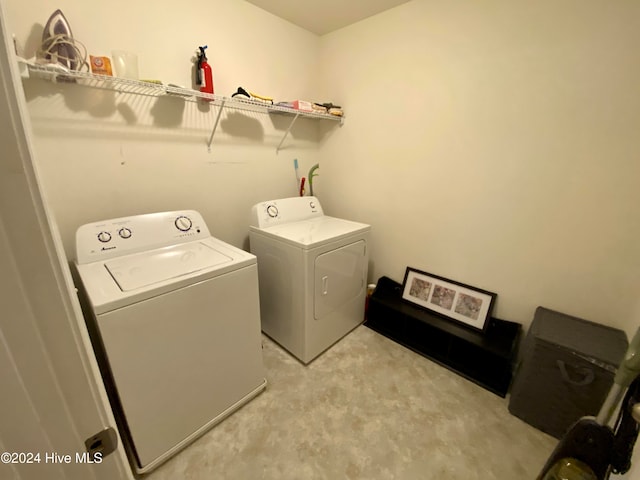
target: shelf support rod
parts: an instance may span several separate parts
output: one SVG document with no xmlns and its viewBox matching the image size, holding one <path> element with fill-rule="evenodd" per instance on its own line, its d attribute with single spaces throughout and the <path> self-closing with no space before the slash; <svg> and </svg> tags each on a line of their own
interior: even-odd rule
<svg viewBox="0 0 640 480">
<path fill-rule="evenodd" d="M 284 135 L 276 149 L 277 154 L 280 150 L 285 139 L 290 132 L 295 122 L 300 114 L 301 113 L 297 112 L 294 117 L 292 121 L 284 134 Z"/>
<path fill-rule="evenodd" d="M 208 152 L 211 153 L 211 146 L 220 118 L 225 104 L 225 100 L 223 99 L 219 108 L 213 128 L 210 136 L 208 142 Z"/>
</svg>

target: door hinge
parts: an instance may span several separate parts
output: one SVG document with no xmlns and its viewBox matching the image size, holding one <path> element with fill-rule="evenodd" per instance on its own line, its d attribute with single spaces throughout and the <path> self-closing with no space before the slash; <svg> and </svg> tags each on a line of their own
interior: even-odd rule
<svg viewBox="0 0 640 480">
<path fill-rule="evenodd" d="M 118 438 L 115 430 L 111 427 L 110 426 L 85 440 L 85 447 L 91 459 L 100 461 L 105 457 L 111 454 L 116 450 L 118 443 Z"/>
</svg>

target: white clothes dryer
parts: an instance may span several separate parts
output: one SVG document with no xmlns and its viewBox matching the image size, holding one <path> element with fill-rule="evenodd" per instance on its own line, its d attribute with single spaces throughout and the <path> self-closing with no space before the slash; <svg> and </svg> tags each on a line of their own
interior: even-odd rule
<svg viewBox="0 0 640 480">
<path fill-rule="evenodd" d="M 133 468 L 138 473 L 148 472 L 180 450 L 262 391 L 266 387 L 261 346 L 257 268 L 255 256 L 212 237 L 201 215 L 194 211 L 177 211 L 113 219 L 81 226 L 77 231 L 74 276 L 93 346 L 123 442 Z"/>
<path fill-rule="evenodd" d="M 254 205 L 251 212 L 250 249 L 258 258 L 262 331 L 306 365 L 363 322 L 368 266 L 370 226 L 325 215 L 317 198 L 306 196 L 267 201 Z"/>
</svg>

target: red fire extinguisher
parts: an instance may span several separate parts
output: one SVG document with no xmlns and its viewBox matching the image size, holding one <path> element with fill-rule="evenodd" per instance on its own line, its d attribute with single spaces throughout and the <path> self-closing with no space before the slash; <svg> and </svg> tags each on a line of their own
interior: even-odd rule
<svg viewBox="0 0 640 480">
<path fill-rule="evenodd" d="M 208 64 L 205 52 L 207 45 L 198 47 L 200 51 L 197 58 L 196 85 L 200 87 L 200 92 L 214 94 L 214 89 L 211 66 Z"/>
</svg>

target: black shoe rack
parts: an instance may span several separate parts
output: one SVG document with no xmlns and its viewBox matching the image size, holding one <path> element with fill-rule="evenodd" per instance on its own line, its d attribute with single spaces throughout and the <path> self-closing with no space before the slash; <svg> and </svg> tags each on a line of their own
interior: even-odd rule
<svg viewBox="0 0 640 480">
<path fill-rule="evenodd" d="M 511 382 L 522 325 L 518 323 L 491 318 L 486 329 L 482 332 L 452 321 L 407 302 L 402 299 L 402 285 L 387 277 L 381 277 L 368 303 L 366 326 L 410 349 L 434 361 L 502 397 L 506 396 Z"/>
</svg>

